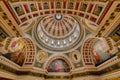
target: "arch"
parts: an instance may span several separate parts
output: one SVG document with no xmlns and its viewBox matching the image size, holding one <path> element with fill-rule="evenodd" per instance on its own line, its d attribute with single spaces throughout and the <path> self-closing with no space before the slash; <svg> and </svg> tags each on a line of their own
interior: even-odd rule
<svg viewBox="0 0 120 80">
<path fill-rule="evenodd" d="M 27 46 L 26 51 L 26 57 L 24 62 L 24 66 L 28 65 L 26 66 L 31 65 L 32 65 L 34 61 L 35 57 L 35 47 L 32 40 L 28 38 L 22 38 L 22 39 L 26 44 L 26 48 Z"/>
<path fill-rule="evenodd" d="M 85 66 L 88 65 L 94 65 L 94 64 L 91 54 L 91 47 L 93 46 L 91 46 L 93 42 L 96 38 L 88 38 L 84 43 L 82 47 L 82 57 L 83 63 Z"/>
<path fill-rule="evenodd" d="M 67 64 L 70 70 L 67 71 L 60 71 L 60 72 L 70 72 L 73 69 L 73 65 L 65 55 L 59 55 L 57 54 L 57 55 L 54 55 L 50 57 L 50 58 L 46 61 L 46 63 L 44 64 L 44 69 L 47 73 L 51 71 L 46 70 L 48 69 L 49 66 L 52 62 L 54 62 L 55 60 L 62 60 L 60 61 L 61 64 L 61 61 L 64 61 L 66 65 Z M 56 70 L 55 72 L 57 72 Z M 52 72 L 52 71 L 51 72 Z"/>
<path fill-rule="evenodd" d="M 97 66 L 101 64 L 114 56 L 115 56 L 115 53 L 110 53 L 108 52 L 109 48 L 109 46 L 106 41 L 105 38 L 88 38 L 84 43 L 82 48 L 83 54 L 82 55 L 84 66 Z"/>
<path fill-rule="evenodd" d="M 23 37 L 18 37 L 20 38 L 16 37 L 8 37 L 4 42 L 5 44 L 2 48 L 4 52 L 2 54 L 3 56 L 13 62 L 22 67 L 23 66 L 28 65 L 26 66 L 31 65 L 32 65 L 34 61 L 35 51 L 35 47 L 33 43 L 29 38 Z"/>
</svg>

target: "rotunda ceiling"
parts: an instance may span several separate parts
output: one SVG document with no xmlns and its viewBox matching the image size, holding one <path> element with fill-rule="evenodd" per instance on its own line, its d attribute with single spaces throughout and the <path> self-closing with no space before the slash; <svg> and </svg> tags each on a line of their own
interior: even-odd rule
<svg viewBox="0 0 120 80">
<path fill-rule="evenodd" d="M 52 38 L 58 38 L 58 39 L 67 37 L 71 35 L 75 30 L 77 26 L 77 24 L 78 24 L 74 18 L 68 15 L 56 14 L 54 15 L 50 15 L 43 17 L 38 26 L 41 27 L 41 30 L 39 29 L 38 28 L 39 33 L 41 31 L 42 29 L 43 33 Z M 79 29 L 78 32 L 80 31 Z"/>
<path fill-rule="evenodd" d="M 51 14 L 49 15 L 43 16 L 38 22 L 34 28 L 33 31 L 33 39 L 35 39 L 36 43 L 38 46 L 39 47 L 43 49 L 49 51 L 47 52 L 58 53 L 63 53 L 70 52 L 70 51 L 75 49 L 78 48 L 81 42 L 84 37 L 84 29 L 81 24 L 78 20 L 78 19 L 73 16 L 60 14 Z"/>
</svg>

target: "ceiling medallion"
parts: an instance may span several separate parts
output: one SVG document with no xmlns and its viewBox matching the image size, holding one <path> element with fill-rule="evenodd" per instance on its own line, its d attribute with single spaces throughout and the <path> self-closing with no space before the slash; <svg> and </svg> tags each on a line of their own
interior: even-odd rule
<svg viewBox="0 0 120 80">
<path fill-rule="evenodd" d="M 38 51 L 36 58 L 38 62 L 42 63 L 45 62 L 48 56 L 47 52 L 46 52 L 42 50 Z"/>
</svg>

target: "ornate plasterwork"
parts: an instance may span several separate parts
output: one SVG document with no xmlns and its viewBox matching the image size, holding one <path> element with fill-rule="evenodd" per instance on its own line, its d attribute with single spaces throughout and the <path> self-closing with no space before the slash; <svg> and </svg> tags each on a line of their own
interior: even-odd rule
<svg viewBox="0 0 120 80">
<path fill-rule="evenodd" d="M 58 54 L 60 55 L 56 54 L 54 55 L 53 55 L 50 57 L 48 59 L 45 63 L 43 67 L 46 72 L 48 72 L 46 70 L 52 61 L 59 59 L 64 60 L 69 66 L 71 70 L 74 69 L 74 65 L 70 62 L 70 59 L 66 56 L 62 54 Z"/>
<path fill-rule="evenodd" d="M 72 62 L 76 63 L 80 62 L 81 58 L 81 53 L 77 50 L 75 50 L 69 54 L 70 58 Z"/>
<path fill-rule="evenodd" d="M 73 16 L 62 14 L 61 15 L 60 13 L 61 19 L 56 19 L 56 15 L 58 15 L 60 14 L 55 14 L 55 15 L 49 15 L 41 17 L 37 24 L 35 26 L 32 31 L 32 36 L 34 40 L 38 46 L 38 47 L 51 53 L 66 53 L 74 50 L 79 47 L 82 41 L 83 40 L 85 35 L 84 34 L 85 30 L 84 32 L 83 24 L 82 23 L 78 21 L 78 19 Z"/>
<path fill-rule="evenodd" d="M 41 50 L 39 51 L 38 52 L 36 58 L 38 62 L 42 63 L 45 62 L 48 57 L 48 56 L 47 52 L 46 52 L 42 50 Z"/>
</svg>

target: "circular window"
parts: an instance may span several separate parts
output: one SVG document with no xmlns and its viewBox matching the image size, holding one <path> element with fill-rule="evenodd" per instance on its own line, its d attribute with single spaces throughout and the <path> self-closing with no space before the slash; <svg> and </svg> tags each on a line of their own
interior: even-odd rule
<svg viewBox="0 0 120 80">
<path fill-rule="evenodd" d="M 63 14 L 55 14 L 55 19 L 57 20 L 61 20 L 63 16 L 61 15 Z"/>
</svg>

